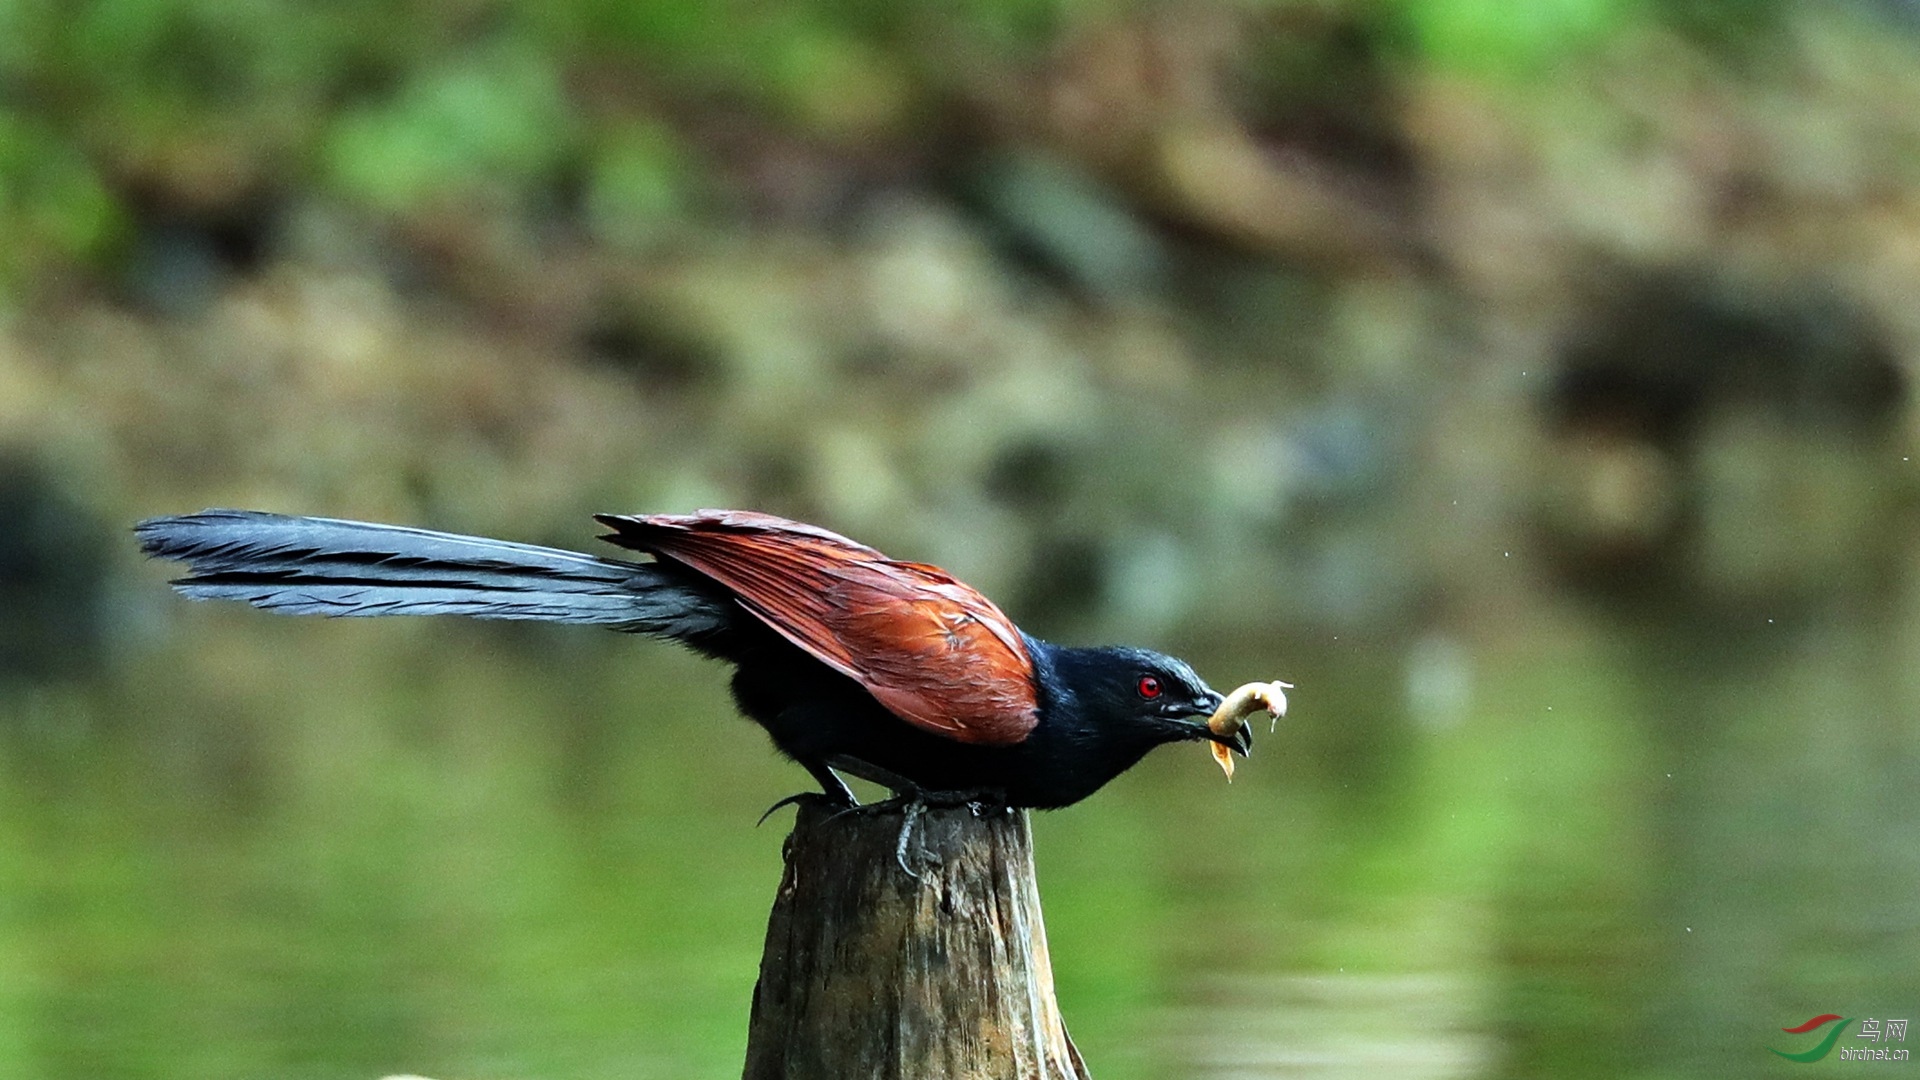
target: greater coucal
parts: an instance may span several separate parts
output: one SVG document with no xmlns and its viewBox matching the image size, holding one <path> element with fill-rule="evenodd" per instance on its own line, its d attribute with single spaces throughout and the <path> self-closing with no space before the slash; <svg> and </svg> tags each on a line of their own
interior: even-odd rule
<svg viewBox="0 0 1920 1080">
<path fill-rule="evenodd" d="M 134 530 L 145 553 L 188 563 L 189 575 L 173 584 L 191 599 L 238 599 L 275 612 L 337 616 L 445 614 L 597 625 L 674 640 L 736 667 L 731 689 L 739 710 L 765 728 L 778 748 L 810 771 L 830 799 L 853 806 L 855 798 L 834 770 L 869 779 L 913 799 L 1052 809 L 1083 799 L 1163 743 L 1210 739 L 1243 755 L 1251 748 L 1248 728 L 1217 733 L 1205 721 L 1223 701 L 1184 661 L 1137 647 L 1063 647 L 1029 636 L 980 593 L 932 565 L 900 561 L 822 528 L 758 512 L 707 510 L 688 515 L 596 516 L 611 543 L 651 555 L 651 562 L 633 562 L 505 541 L 378 524 L 233 510 L 141 521 Z"/>
</svg>

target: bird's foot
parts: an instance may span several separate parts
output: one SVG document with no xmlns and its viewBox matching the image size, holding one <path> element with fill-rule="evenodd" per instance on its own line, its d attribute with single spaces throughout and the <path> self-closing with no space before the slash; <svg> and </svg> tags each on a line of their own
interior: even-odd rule
<svg viewBox="0 0 1920 1080">
<path fill-rule="evenodd" d="M 920 877 L 909 860 L 909 851 L 916 825 L 928 810 L 965 807 L 977 818 L 1011 812 L 1004 793 L 985 789 L 971 789 L 959 791 L 929 791 L 922 789 L 911 789 L 877 802 L 844 808 L 833 816 L 901 812 L 903 820 L 895 848 L 896 861 L 907 876 L 917 881 Z M 938 855 L 921 845 L 919 852 L 921 862 L 939 862 Z"/>
<path fill-rule="evenodd" d="M 908 847 L 913 834 L 914 826 L 927 809 L 927 804 L 915 798 L 906 804 L 901 829 L 896 842 L 895 852 L 896 862 L 910 879 L 920 881 L 919 874 L 915 872 L 908 860 Z M 918 850 L 923 861 L 937 861 L 938 857 L 923 845 Z"/>
<path fill-rule="evenodd" d="M 855 815 L 873 815 L 900 812 L 903 819 L 895 847 L 896 861 L 907 876 L 917 881 L 920 876 L 912 867 L 908 858 L 908 850 L 915 826 L 928 807 L 922 792 L 902 792 L 881 801 L 842 807 L 832 816 L 832 820 Z M 934 859 L 933 853 L 922 847 L 920 853 L 924 860 Z"/>
<path fill-rule="evenodd" d="M 788 805 L 815 804 L 838 810 L 833 817 L 861 808 L 858 803 L 834 794 L 810 791 L 802 791 L 783 798 L 770 805 L 762 814 L 756 822 L 756 828 L 776 811 Z"/>
</svg>

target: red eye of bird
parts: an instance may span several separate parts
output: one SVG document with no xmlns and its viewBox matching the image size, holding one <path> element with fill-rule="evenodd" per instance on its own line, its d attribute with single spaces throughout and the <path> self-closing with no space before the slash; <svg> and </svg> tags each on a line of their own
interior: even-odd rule
<svg viewBox="0 0 1920 1080">
<path fill-rule="evenodd" d="M 1159 697 L 1163 691 L 1160 681 L 1152 675 L 1142 675 L 1138 682 L 1137 687 L 1139 695 L 1146 699 L 1153 699 Z"/>
</svg>

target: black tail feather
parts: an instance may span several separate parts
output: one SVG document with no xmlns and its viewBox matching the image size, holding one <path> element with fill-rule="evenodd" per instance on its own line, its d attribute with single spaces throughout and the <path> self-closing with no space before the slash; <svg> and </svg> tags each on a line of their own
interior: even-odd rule
<svg viewBox="0 0 1920 1080">
<path fill-rule="evenodd" d="M 144 553 L 189 564 L 189 575 L 172 584 L 193 599 L 232 599 L 277 612 L 334 616 L 455 615 L 493 619 L 524 619 L 604 626 L 672 638 L 711 648 L 726 631 L 736 607 L 712 588 L 675 569 L 505 541 L 379 524 L 234 510 L 208 510 L 196 514 L 143 520 L 133 530 Z"/>
</svg>

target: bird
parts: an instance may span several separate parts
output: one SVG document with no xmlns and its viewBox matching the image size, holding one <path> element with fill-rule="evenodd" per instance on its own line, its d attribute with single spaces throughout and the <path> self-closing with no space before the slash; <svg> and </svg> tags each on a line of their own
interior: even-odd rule
<svg viewBox="0 0 1920 1080">
<path fill-rule="evenodd" d="M 732 666 L 731 694 L 739 711 L 764 729 L 777 750 L 808 771 L 821 788 L 780 802 L 812 797 L 849 810 L 861 806 L 841 774 L 877 783 L 904 805 L 1056 809 L 1085 799 L 1163 744 L 1209 740 L 1245 757 L 1251 750 L 1250 728 L 1216 732 L 1206 721 L 1224 701 L 1184 660 L 1136 646 L 1061 646 L 1025 633 L 988 598 L 935 565 L 895 560 L 826 528 L 752 510 L 702 510 L 682 515 L 594 515 L 612 544 L 647 558 L 639 561 L 396 525 L 231 509 L 139 521 L 133 532 L 147 555 L 186 564 L 187 573 L 170 584 L 192 600 L 238 600 L 272 612 L 331 616 L 446 615 L 593 625 L 669 640 Z"/>
</svg>

